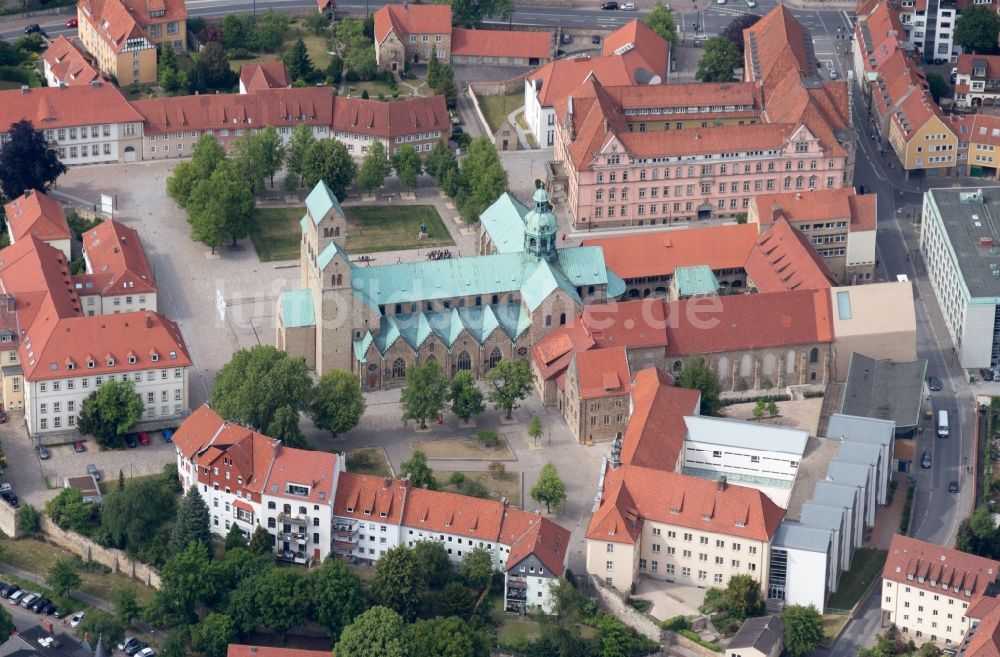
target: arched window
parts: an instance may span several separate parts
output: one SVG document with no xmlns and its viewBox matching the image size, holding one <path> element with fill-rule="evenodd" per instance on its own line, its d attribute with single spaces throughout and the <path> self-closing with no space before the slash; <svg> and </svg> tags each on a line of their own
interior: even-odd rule
<svg viewBox="0 0 1000 657">
<path fill-rule="evenodd" d="M 815 188 L 817 179 L 815 175 L 811 176 L 810 176 L 808 180 L 809 180 L 808 184 L 809 188 Z"/>
<path fill-rule="evenodd" d="M 565 325 L 567 320 L 566 313 L 561 313 L 560 316 L 560 325 Z"/>
<path fill-rule="evenodd" d="M 500 350 L 497 346 L 492 351 L 489 358 L 489 366 L 491 369 L 497 365 L 502 359 L 502 355 Z"/>
<path fill-rule="evenodd" d="M 552 320 L 551 316 L 550 315 L 546 315 L 544 319 L 544 325 L 547 327 L 551 326 Z"/>
<path fill-rule="evenodd" d="M 815 347 L 810 350 L 809 361 L 811 363 L 818 363 L 819 359 L 819 349 Z"/>
<path fill-rule="evenodd" d="M 784 179 L 783 184 L 784 189 L 790 189 L 791 185 L 791 177 L 786 176 Z"/>
<path fill-rule="evenodd" d="M 335 237 L 339 237 L 340 235 L 340 227 L 338 226 L 339 227 L 335 227 L 333 231 L 333 236 Z"/>
<path fill-rule="evenodd" d="M 776 361 L 776 356 L 772 353 L 768 353 L 764 355 L 762 363 L 762 374 L 769 377 L 775 375 Z"/>
<path fill-rule="evenodd" d="M 459 355 L 457 359 L 457 366 L 459 370 L 471 370 L 471 357 L 467 351 L 462 351 Z"/>
<path fill-rule="evenodd" d="M 436 357 L 432 354 L 427 356 L 425 360 L 425 364 L 430 363 L 436 363 L 437 361 Z"/>
<path fill-rule="evenodd" d="M 535 248 L 537 244 L 536 239 L 532 237 L 532 238 L 529 239 L 529 248 L 533 249 Z"/>
<path fill-rule="evenodd" d="M 405 361 L 401 358 L 397 358 L 394 362 L 392 368 L 392 376 L 395 378 L 404 378 L 405 376 L 406 366 Z"/>
<path fill-rule="evenodd" d="M 717 365 L 718 369 L 718 374 L 720 378 L 724 378 L 728 376 L 729 372 L 729 358 L 725 356 L 721 356 L 718 361 Z"/>
<path fill-rule="evenodd" d="M 327 227 L 324 227 L 324 229 L 323 234 L 324 238 L 332 236 L 331 235 L 331 228 Z"/>
<path fill-rule="evenodd" d="M 796 354 L 794 350 L 788 350 L 786 357 L 786 374 L 794 374 L 796 366 Z"/>
</svg>

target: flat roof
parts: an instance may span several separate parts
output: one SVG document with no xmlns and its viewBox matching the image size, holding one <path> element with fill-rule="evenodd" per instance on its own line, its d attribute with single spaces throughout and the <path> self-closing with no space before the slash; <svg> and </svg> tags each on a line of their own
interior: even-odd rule
<svg viewBox="0 0 1000 657">
<path fill-rule="evenodd" d="M 846 440 L 841 443 L 836 460 L 843 462 L 865 464 L 873 466 L 877 465 L 882 455 L 882 451 L 880 446 L 868 443 Z"/>
<path fill-rule="evenodd" d="M 868 487 L 869 475 L 869 467 L 860 463 L 842 461 L 838 458 L 830 462 L 828 466 L 828 479 L 834 483 L 864 487 Z"/>
<path fill-rule="evenodd" d="M 911 282 L 886 282 L 844 287 L 834 287 L 830 289 L 833 312 L 832 317 L 838 339 L 889 333 L 916 333 L 916 320 L 913 287 Z M 913 357 L 917 356 L 914 350 Z"/>
<path fill-rule="evenodd" d="M 854 352 L 851 358 L 841 409 L 841 414 L 894 421 L 897 430 L 916 426 L 919 420 L 922 389 L 928 361 L 893 362 L 878 360 Z"/>
<path fill-rule="evenodd" d="M 742 420 L 718 418 L 702 416 L 685 416 L 684 420 L 687 427 L 687 440 L 710 443 L 723 446 L 788 453 L 801 456 L 805 451 L 809 436 L 808 432 L 802 430 L 757 423 Z"/>
<path fill-rule="evenodd" d="M 827 529 L 806 526 L 799 523 L 785 520 L 779 525 L 772 542 L 772 547 L 780 547 L 817 552 L 827 553 L 832 539 L 832 532 Z"/>
<path fill-rule="evenodd" d="M 810 501 L 803 504 L 800 517 L 800 522 L 804 525 L 827 529 L 840 531 L 843 526 L 843 517 L 846 510 L 842 507 L 827 506 L 814 502 Z"/>
<path fill-rule="evenodd" d="M 799 518 L 803 505 L 813 497 L 816 484 L 826 478 L 829 462 L 837 457 L 840 441 L 810 436 L 808 441 L 804 455 L 799 464 L 786 510 L 786 519 L 793 520 Z"/>
<path fill-rule="evenodd" d="M 1000 297 L 1000 276 L 994 272 L 1000 272 L 1000 189 L 971 187 L 967 188 L 946 188 L 930 189 L 925 192 L 925 200 L 930 199 L 943 225 L 963 279 L 972 297 Z M 989 239 L 988 245 L 982 240 Z"/>
<path fill-rule="evenodd" d="M 887 446 L 891 444 L 895 433 L 895 423 L 891 420 L 847 415 L 840 413 L 834 413 L 830 418 L 826 432 L 828 437 L 854 440 L 869 443 L 881 444 Z"/>
</svg>

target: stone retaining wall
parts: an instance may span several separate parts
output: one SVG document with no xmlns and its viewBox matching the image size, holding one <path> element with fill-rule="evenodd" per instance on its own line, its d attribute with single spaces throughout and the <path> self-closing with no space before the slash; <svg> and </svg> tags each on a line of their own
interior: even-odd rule
<svg viewBox="0 0 1000 657">
<path fill-rule="evenodd" d="M 132 558 L 120 550 L 101 546 L 85 536 L 60 528 L 47 515 L 41 518 L 41 532 L 45 540 L 84 559 L 96 562 L 116 572 L 133 578 L 158 590 L 162 586 L 160 577 L 153 567 Z M 3 525 L 2 513 L 0 513 L 0 529 Z"/>
</svg>

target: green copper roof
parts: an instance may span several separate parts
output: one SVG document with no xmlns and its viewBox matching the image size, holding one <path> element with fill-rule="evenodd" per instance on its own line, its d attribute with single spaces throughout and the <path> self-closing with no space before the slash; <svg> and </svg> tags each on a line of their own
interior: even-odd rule
<svg viewBox="0 0 1000 657">
<path fill-rule="evenodd" d="M 283 322 L 286 328 L 295 328 L 311 326 L 315 326 L 315 317 L 312 294 L 307 288 L 281 292 L 280 299 Z"/>
<path fill-rule="evenodd" d="M 689 267 L 676 267 L 674 276 L 679 296 L 684 297 L 712 295 L 718 293 L 720 286 L 711 268 L 707 264 Z"/>
<path fill-rule="evenodd" d="M 317 183 L 309 194 L 306 199 L 306 205 L 308 213 L 315 225 L 318 225 L 331 209 L 335 209 L 341 216 L 345 215 L 336 197 L 323 180 Z"/>
<path fill-rule="evenodd" d="M 373 343 L 373 338 L 370 331 L 367 331 L 364 335 L 362 339 L 353 341 L 355 357 L 358 362 L 366 362 L 366 357 L 369 346 Z"/>
<path fill-rule="evenodd" d="M 330 242 L 317 257 L 317 265 L 319 270 L 323 271 L 326 267 L 333 259 L 338 252 L 343 256 L 344 260 L 348 262 L 353 271 L 355 266 L 346 253 L 334 242 Z"/>
<path fill-rule="evenodd" d="M 511 253 L 523 251 L 524 245 L 524 218 L 529 211 L 523 204 L 510 194 L 505 192 L 488 208 L 480 216 L 480 223 L 489 236 L 498 253 Z"/>
</svg>

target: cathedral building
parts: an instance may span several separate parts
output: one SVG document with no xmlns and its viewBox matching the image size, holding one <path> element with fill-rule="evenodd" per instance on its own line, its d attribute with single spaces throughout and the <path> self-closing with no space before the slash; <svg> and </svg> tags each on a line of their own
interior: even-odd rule
<svg viewBox="0 0 1000 657">
<path fill-rule="evenodd" d="M 466 369 L 479 377 L 505 359 L 528 360 L 530 347 L 580 312 L 585 305 L 618 298 L 625 292 L 624 282 L 606 267 L 601 247 L 557 248 L 557 224 L 545 189 L 536 190 L 531 210 L 506 193 L 483 214 L 502 215 L 520 239 L 519 244 L 486 255 L 375 266 L 358 266 L 345 250 L 348 224 L 339 202 L 325 183 L 319 182 L 306 199 L 306 215 L 301 219 L 300 288 L 281 293 L 277 307 L 276 345 L 291 355 L 302 357 L 319 375 L 334 368 L 353 371 L 366 391 L 403 385 L 408 366 L 436 361 L 449 376 Z"/>
</svg>

